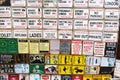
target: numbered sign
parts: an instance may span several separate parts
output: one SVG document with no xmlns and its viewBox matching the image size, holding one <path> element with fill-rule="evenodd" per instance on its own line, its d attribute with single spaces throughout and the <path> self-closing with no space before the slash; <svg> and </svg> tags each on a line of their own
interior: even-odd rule
<svg viewBox="0 0 120 80">
<path fill-rule="evenodd" d="M 23 28 L 23 29 L 27 28 L 27 19 L 14 19 L 12 20 L 13 24 L 13 28 Z"/>
<path fill-rule="evenodd" d="M 59 65 L 58 68 L 58 73 L 61 74 L 71 74 L 71 66 L 67 65 Z"/>
<path fill-rule="evenodd" d="M 85 68 L 84 66 L 72 66 L 72 73 L 75 74 L 84 74 Z"/>
<path fill-rule="evenodd" d="M 31 31 L 29 28 L 28 33 L 28 38 L 38 38 L 36 39 L 40 38 L 39 39 L 43 37 L 43 35 L 42 30 L 35 30 L 31 29 Z"/>
<path fill-rule="evenodd" d="M 11 17 L 11 8 L 9 7 L 0 7 L 0 17 L 4 18 L 5 17 Z"/>
<path fill-rule="evenodd" d="M 58 58 L 59 64 L 72 64 L 72 56 L 70 55 L 59 55 L 59 60 Z"/>
<path fill-rule="evenodd" d="M 4 18 L 0 19 L 0 28 L 12 28 L 12 22 L 10 18 L 4 19 L 2 19 Z"/>
</svg>

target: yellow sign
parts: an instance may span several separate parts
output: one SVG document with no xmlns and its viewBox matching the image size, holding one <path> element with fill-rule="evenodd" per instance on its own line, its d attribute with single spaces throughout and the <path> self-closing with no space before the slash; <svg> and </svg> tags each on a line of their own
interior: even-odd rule
<svg viewBox="0 0 120 80">
<path fill-rule="evenodd" d="M 59 60 L 59 64 L 72 64 L 72 55 L 59 55 L 59 59 L 58 62 Z"/>
<path fill-rule="evenodd" d="M 110 75 L 102 75 L 102 80 L 108 80 L 113 77 Z"/>
<path fill-rule="evenodd" d="M 47 52 L 45 53 L 49 52 L 49 40 L 40 40 L 40 53 L 41 53 L 44 52 L 42 53 Z"/>
<path fill-rule="evenodd" d="M 66 66 L 62 65 L 59 65 L 58 68 L 58 73 L 61 74 L 71 74 L 71 66 L 69 65 L 64 65 Z"/>
<path fill-rule="evenodd" d="M 102 80 L 102 76 L 100 75 L 93 75 L 93 80 Z"/>
<path fill-rule="evenodd" d="M 72 64 L 75 65 L 85 65 L 86 63 L 86 56 L 76 56 L 76 55 L 72 57 Z"/>
<path fill-rule="evenodd" d="M 50 54 L 50 64 L 58 64 L 58 54 Z"/>
<path fill-rule="evenodd" d="M 85 68 L 84 66 L 72 66 L 72 73 L 75 74 L 84 74 Z"/>
<path fill-rule="evenodd" d="M 92 80 L 92 75 L 84 75 L 83 78 L 83 80 Z"/>
<path fill-rule="evenodd" d="M 29 45 L 30 50 L 29 48 L 30 51 L 30 54 L 39 54 L 39 40 L 30 40 Z"/>
</svg>

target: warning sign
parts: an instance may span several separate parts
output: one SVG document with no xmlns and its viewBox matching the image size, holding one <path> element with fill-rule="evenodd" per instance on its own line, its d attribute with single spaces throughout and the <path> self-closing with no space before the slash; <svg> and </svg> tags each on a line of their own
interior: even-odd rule
<svg viewBox="0 0 120 80">
<path fill-rule="evenodd" d="M 71 74 L 71 66 L 67 65 L 65 66 L 62 65 L 58 66 L 58 73 L 61 74 Z"/>
<path fill-rule="evenodd" d="M 84 66 L 72 66 L 72 73 L 75 74 L 84 74 L 84 70 L 85 70 Z"/>
<path fill-rule="evenodd" d="M 50 57 L 50 64 L 58 64 L 58 55 L 56 54 L 51 54 Z"/>
<path fill-rule="evenodd" d="M 72 56 L 70 55 L 59 55 L 59 64 L 71 64 L 72 62 Z"/>
</svg>

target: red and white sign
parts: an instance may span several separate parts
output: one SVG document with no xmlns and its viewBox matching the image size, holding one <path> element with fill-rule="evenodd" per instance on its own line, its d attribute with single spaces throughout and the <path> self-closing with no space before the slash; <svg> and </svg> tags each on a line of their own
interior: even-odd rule
<svg viewBox="0 0 120 80">
<path fill-rule="evenodd" d="M 27 0 L 27 6 L 29 6 L 32 7 L 30 6 L 37 7 L 42 7 L 42 0 Z"/>
<path fill-rule="evenodd" d="M 43 0 L 43 3 L 44 7 L 57 7 L 57 0 Z"/>
<path fill-rule="evenodd" d="M 104 3 L 104 0 L 89 0 L 89 7 L 103 7 Z"/>
<path fill-rule="evenodd" d="M 88 0 L 74 0 L 74 7 L 88 7 Z"/>
<path fill-rule="evenodd" d="M 43 17 L 46 18 L 57 18 L 58 14 L 57 8 L 44 8 L 43 11 Z"/>
<path fill-rule="evenodd" d="M 116 32 L 104 32 L 103 35 L 103 41 L 106 42 L 117 42 L 118 40 L 118 33 Z"/>
<path fill-rule="evenodd" d="M 0 28 L 12 28 L 12 23 L 11 19 L 7 18 L 9 19 L 5 19 L 3 18 L 1 19 L 0 20 Z"/>
<path fill-rule="evenodd" d="M 57 39 L 57 30 L 43 30 L 43 38 L 48 39 Z"/>
<path fill-rule="evenodd" d="M 43 28 L 48 29 L 57 29 L 58 22 L 56 21 L 58 20 L 52 19 L 43 19 Z"/>
<path fill-rule="evenodd" d="M 119 31 L 119 21 L 105 21 L 104 27 L 104 31 Z"/>
<path fill-rule="evenodd" d="M 50 80 L 50 75 L 41 75 L 41 79 L 39 80 Z"/>
<path fill-rule="evenodd" d="M 41 39 L 43 35 L 42 32 L 42 30 L 28 30 L 28 38 L 40 38 Z"/>
<path fill-rule="evenodd" d="M 73 9 L 71 8 L 59 8 L 59 18 L 73 18 Z"/>
<path fill-rule="evenodd" d="M 102 31 L 104 26 L 104 21 L 96 20 L 90 20 L 89 23 L 89 30 L 95 30 Z"/>
<path fill-rule="evenodd" d="M 12 8 L 12 17 L 23 18 L 27 17 L 26 16 L 26 8 Z"/>
<path fill-rule="evenodd" d="M 80 30 L 76 31 L 78 30 L 74 31 L 74 37 L 73 38 L 77 40 L 87 40 L 88 38 L 88 31 L 87 30 L 83 30 L 79 31 Z"/>
<path fill-rule="evenodd" d="M 13 38 L 27 38 L 27 30 L 25 29 L 23 30 L 14 30 L 14 34 Z"/>
<path fill-rule="evenodd" d="M 88 19 L 89 11 L 88 9 L 74 9 L 74 18 L 84 19 Z"/>
<path fill-rule="evenodd" d="M 58 0 L 58 7 L 72 7 L 73 5 L 73 0 Z"/>
<path fill-rule="evenodd" d="M 41 18 L 42 16 L 42 9 L 40 8 L 27 8 L 27 17 L 30 18 Z"/>
<path fill-rule="evenodd" d="M 27 28 L 27 20 L 25 19 L 13 19 L 13 28 Z"/>
<path fill-rule="evenodd" d="M 94 45 L 94 55 L 97 56 L 104 56 L 105 48 L 105 42 L 95 42 Z"/>
<path fill-rule="evenodd" d="M 72 54 L 76 54 L 79 55 L 77 54 L 81 55 L 82 53 L 82 41 L 80 40 L 72 40 Z"/>
<path fill-rule="evenodd" d="M 102 41 L 102 34 L 104 33 L 96 31 L 95 33 L 95 31 L 91 31 L 90 33 L 89 31 L 89 40 L 98 41 Z"/>
<path fill-rule="evenodd" d="M 11 8 L 9 7 L 0 7 L 0 17 L 3 17 L 1 18 L 6 17 L 11 17 Z"/>
<path fill-rule="evenodd" d="M 26 6 L 26 1 L 28 0 L 11 0 L 11 6 Z"/>
<path fill-rule="evenodd" d="M 42 28 L 42 20 L 40 19 L 28 19 L 28 28 L 39 28 L 37 29 Z"/>
<path fill-rule="evenodd" d="M 115 20 L 119 20 L 119 9 L 105 9 L 105 19 L 110 19 L 111 21 L 111 19 Z"/>
<path fill-rule="evenodd" d="M 12 38 L 12 31 L 10 30 L 0 30 L 0 38 Z"/>
<path fill-rule="evenodd" d="M 59 20 L 58 23 L 58 29 L 72 29 L 73 23 L 73 21 L 71 20 Z"/>
<path fill-rule="evenodd" d="M 83 41 L 83 55 L 93 55 L 93 48 L 94 42 L 92 41 Z"/>
<path fill-rule="evenodd" d="M 59 30 L 58 33 L 58 38 L 61 39 L 72 39 L 72 31 L 70 30 Z"/>
<path fill-rule="evenodd" d="M 89 18 L 92 19 L 103 19 L 104 18 L 103 14 L 104 16 L 103 12 L 104 14 L 104 9 L 90 9 L 90 13 Z"/>
<path fill-rule="evenodd" d="M 74 29 L 88 29 L 88 20 L 74 20 Z"/>
<path fill-rule="evenodd" d="M 119 8 L 119 2 L 120 4 L 119 0 L 105 0 L 105 8 Z"/>
</svg>

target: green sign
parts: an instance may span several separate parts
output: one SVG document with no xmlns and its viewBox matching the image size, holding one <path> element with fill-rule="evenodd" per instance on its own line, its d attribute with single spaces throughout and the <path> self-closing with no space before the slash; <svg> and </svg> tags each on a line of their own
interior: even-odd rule
<svg viewBox="0 0 120 80">
<path fill-rule="evenodd" d="M 8 49 L 7 40 L 6 38 L 0 38 L 0 54 L 5 53 L 9 52 L 6 50 Z"/>
</svg>

